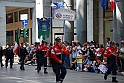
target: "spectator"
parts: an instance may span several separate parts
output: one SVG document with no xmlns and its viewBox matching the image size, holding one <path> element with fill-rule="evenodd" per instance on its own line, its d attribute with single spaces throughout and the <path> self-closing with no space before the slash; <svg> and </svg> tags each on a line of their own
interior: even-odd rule
<svg viewBox="0 0 124 83">
<path fill-rule="evenodd" d="M 103 63 L 102 61 L 98 68 L 99 70 L 100 68 L 100 72 L 105 74 L 107 71 L 107 58 L 105 56 L 103 59 Z"/>
<path fill-rule="evenodd" d="M 75 45 L 76 47 L 76 43 L 74 42 L 72 42 L 71 50 L 72 58 L 72 62 L 74 62 L 76 59 L 77 51 Z M 74 63 L 73 64 L 70 69 L 75 70 L 77 66 L 76 63 Z"/>
<path fill-rule="evenodd" d="M 82 54 L 81 50 L 79 50 L 76 57 L 77 65 L 77 71 L 82 71 Z"/>
<path fill-rule="evenodd" d="M 110 38 L 108 36 L 106 39 L 106 48 L 110 46 Z"/>
<path fill-rule="evenodd" d="M 122 58 L 121 56 L 120 58 L 122 64 L 122 68 L 121 66 L 122 70 L 122 75 L 124 75 L 124 40 L 122 40 L 121 42 L 122 48 L 118 51 L 122 54 Z"/>
</svg>

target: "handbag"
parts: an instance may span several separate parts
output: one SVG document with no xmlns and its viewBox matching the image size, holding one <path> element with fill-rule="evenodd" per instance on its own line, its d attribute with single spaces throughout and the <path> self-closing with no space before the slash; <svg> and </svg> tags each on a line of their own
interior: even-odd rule
<svg viewBox="0 0 124 83">
<path fill-rule="evenodd" d="M 124 59 L 124 53 L 119 53 L 118 57 L 122 59 Z"/>
</svg>

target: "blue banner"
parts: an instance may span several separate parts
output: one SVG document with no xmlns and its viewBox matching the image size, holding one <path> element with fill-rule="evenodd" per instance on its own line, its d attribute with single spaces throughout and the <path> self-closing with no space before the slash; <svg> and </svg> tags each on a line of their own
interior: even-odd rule
<svg viewBox="0 0 124 83">
<path fill-rule="evenodd" d="M 45 40 L 47 38 L 49 38 L 50 30 L 50 18 L 40 18 L 42 19 L 37 18 L 38 26 L 38 38 L 40 38 L 42 34 L 43 40 Z"/>
</svg>

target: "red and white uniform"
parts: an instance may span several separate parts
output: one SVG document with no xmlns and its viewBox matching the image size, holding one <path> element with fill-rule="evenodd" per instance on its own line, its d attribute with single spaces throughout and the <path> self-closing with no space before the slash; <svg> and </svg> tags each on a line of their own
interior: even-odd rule
<svg viewBox="0 0 124 83">
<path fill-rule="evenodd" d="M 117 53 L 116 48 L 111 47 L 107 47 L 109 48 L 106 48 L 106 50 L 104 54 L 105 57 L 109 57 L 113 55 L 111 54 L 115 54 L 116 56 Z"/>
<path fill-rule="evenodd" d="M 66 48 L 66 47 L 62 45 L 58 46 L 59 45 L 56 45 L 52 47 L 51 54 L 52 58 L 55 62 L 59 63 L 60 61 L 61 60 L 59 55 L 64 54 L 64 55 L 68 55 L 69 53 L 68 49 L 67 51 Z M 63 57 L 63 56 L 62 55 L 62 57 Z"/>
</svg>

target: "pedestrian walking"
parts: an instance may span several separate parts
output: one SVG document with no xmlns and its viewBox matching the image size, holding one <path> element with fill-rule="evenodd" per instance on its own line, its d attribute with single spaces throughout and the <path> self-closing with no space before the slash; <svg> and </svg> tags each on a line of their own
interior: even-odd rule
<svg viewBox="0 0 124 83">
<path fill-rule="evenodd" d="M 117 71 L 116 73 L 117 69 L 116 62 L 116 58 L 117 52 L 115 46 L 115 42 L 111 41 L 110 44 L 111 45 L 107 48 L 106 49 L 106 50 L 104 54 L 105 57 L 107 57 L 107 63 L 108 69 L 106 73 L 104 75 L 104 79 L 107 80 L 107 76 L 112 72 L 112 76 L 113 74 L 112 78 L 112 82 L 118 82 L 116 79 Z"/>
<path fill-rule="evenodd" d="M 6 64 L 7 65 L 5 65 L 7 69 L 8 65 L 8 61 L 10 58 L 10 68 L 12 68 L 14 60 L 14 54 L 13 49 L 12 49 L 10 44 L 8 44 L 8 48 L 5 49 L 5 54 L 6 62 L 5 60 Z"/>
<path fill-rule="evenodd" d="M 68 51 L 67 51 L 65 46 L 62 45 L 61 40 L 58 36 L 55 40 L 55 45 L 53 46 L 51 51 L 52 61 L 53 70 L 56 76 L 56 83 L 62 83 L 65 77 L 67 72 L 66 69 L 65 60 L 65 56 L 68 55 Z"/>
<path fill-rule="evenodd" d="M 28 56 L 28 53 L 25 47 L 24 48 L 24 43 L 21 43 L 21 46 L 19 52 L 20 50 L 20 54 L 19 55 L 21 64 L 20 67 L 21 70 L 25 70 L 24 65 L 25 64 L 24 61 L 27 54 Z"/>
<path fill-rule="evenodd" d="M 38 51 L 39 49 L 38 59 L 39 57 L 38 61 L 39 59 L 38 64 L 37 68 L 38 66 L 37 72 L 39 73 L 41 69 L 41 68 L 44 64 L 44 74 L 45 74 L 49 73 L 47 71 L 47 60 L 46 53 L 49 48 L 47 47 L 47 43 L 44 41 L 43 40 L 41 46 L 40 44 Z"/>
<path fill-rule="evenodd" d="M 4 66 L 2 62 L 3 50 L 2 46 L 0 46 L 0 59 L 1 67 L 3 67 Z"/>
</svg>

